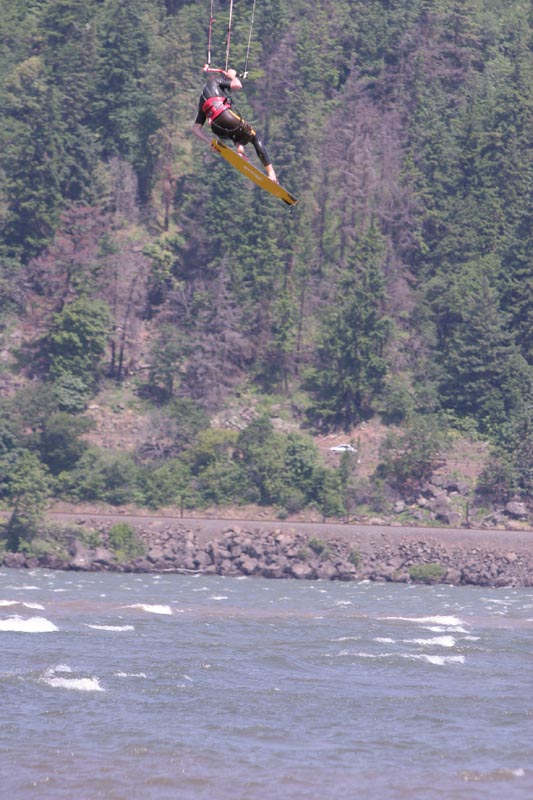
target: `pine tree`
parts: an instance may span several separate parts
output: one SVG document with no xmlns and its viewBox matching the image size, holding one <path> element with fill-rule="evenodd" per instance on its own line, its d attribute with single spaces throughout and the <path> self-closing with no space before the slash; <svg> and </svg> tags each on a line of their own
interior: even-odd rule
<svg viewBox="0 0 533 800">
<path fill-rule="evenodd" d="M 62 187 L 65 172 L 60 134 L 58 98 L 57 90 L 49 84 L 42 58 L 34 55 L 16 67 L 6 81 L 3 92 L 3 109 L 5 117 L 0 156 L 0 166 L 4 175 L 4 190 L 6 211 L 2 234 L 4 254 L 14 255 L 26 260 L 40 251 L 52 235 L 64 202 Z"/>
<path fill-rule="evenodd" d="M 317 364 L 310 372 L 308 385 L 316 399 L 310 413 L 321 426 L 349 428 L 372 413 L 373 402 L 382 389 L 387 370 L 385 347 L 391 333 L 391 322 L 384 313 L 385 287 L 381 268 L 382 240 L 373 226 L 362 240 L 354 244 L 352 253 L 348 254 L 349 264 L 339 282 L 336 303 L 325 314 L 317 350 Z"/>
<path fill-rule="evenodd" d="M 149 139 L 160 126 L 160 120 L 145 83 L 146 70 L 151 50 L 151 39 L 155 34 L 155 21 L 151 9 L 141 0 L 105 0 L 101 13 L 97 45 L 97 76 L 93 123 L 101 139 L 101 144 L 104 158 L 119 156 L 128 160 L 135 167 L 138 178 L 141 201 L 149 197 L 153 166 L 153 158 L 148 145 Z"/>
<path fill-rule="evenodd" d="M 519 353 L 512 333 L 508 328 L 508 317 L 499 309 L 497 295 L 487 278 L 482 278 L 479 284 L 467 288 L 463 282 L 463 291 L 452 315 L 446 323 L 446 315 L 441 322 L 440 359 L 444 372 L 441 382 L 441 390 L 444 406 L 453 409 L 459 416 L 470 416 L 477 420 L 481 430 L 487 431 L 505 422 L 514 409 L 519 408 L 523 397 L 531 392 L 533 372 Z M 447 315 L 445 298 L 442 299 L 443 314 Z"/>
</svg>

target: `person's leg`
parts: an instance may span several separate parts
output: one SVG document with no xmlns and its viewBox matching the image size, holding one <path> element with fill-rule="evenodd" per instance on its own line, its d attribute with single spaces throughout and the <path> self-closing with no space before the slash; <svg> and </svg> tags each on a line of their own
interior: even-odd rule
<svg viewBox="0 0 533 800">
<path fill-rule="evenodd" d="M 254 147 L 258 157 L 264 167 L 269 178 L 275 182 L 277 182 L 277 178 L 266 147 L 256 132 L 254 131 L 253 135 L 250 140 Z"/>
<path fill-rule="evenodd" d="M 244 146 L 249 143 L 252 143 L 259 159 L 265 168 L 268 177 L 275 182 L 277 182 L 276 174 L 271 163 L 269 155 L 265 146 L 257 133 L 250 124 L 246 122 L 232 110 L 226 110 L 212 123 L 212 131 L 221 138 L 231 138 L 235 144 L 238 154 L 244 156 Z"/>
<path fill-rule="evenodd" d="M 235 136 L 240 130 L 242 123 L 241 118 L 231 110 L 229 109 L 220 114 L 212 123 L 211 128 L 215 135 L 222 139 L 231 139 L 235 141 Z"/>
</svg>

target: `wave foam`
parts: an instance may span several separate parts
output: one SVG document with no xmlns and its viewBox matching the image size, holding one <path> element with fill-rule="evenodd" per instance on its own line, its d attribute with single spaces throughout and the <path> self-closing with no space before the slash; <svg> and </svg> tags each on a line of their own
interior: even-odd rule
<svg viewBox="0 0 533 800">
<path fill-rule="evenodd" d="M 43 682 L 54 688 L 61 688 L 78 691 L 89 692 L 101 692 L 105 691 L 100 684 L 98 678 L 72 678 L 50 677 L 43 677 Z"/>
<path fill-rule="evenodd" d="M 448 627 L 453 626 L 461 626 L 465 624 L 464 621 L 459 618 L 452 616 L 438 616 L 418 617 L 400 617 L 402 616 L 385 617 L 382 619 L 390 620 L 394 620 L 412 622 L 426 625 L 430 624 L 444 626 Z"/>
<path fill-rule="evenodd" d="M 488 772 L 472 771 L 465 771 L 461 773 L 461 776 L 465 782 L 490 782 L 510 780 L 519 777 L 523 777 L 526 771 L 522 768 L 500 768 Z"/>
<path fill-rule="evenodd" d="M 451 636 L 441 636 L 427 639 L 419 639 L 403 640 L 409 643 L 418 644 L 424 646 L 430 645 L 431 646 L 438 646 L 450 648 L 455 646 L 456 640 Z"/>
<path fill-rule="evenodd" d="M 148 613 L 160 614 L 165 615 L 170 615 L 173 613 L 171 607 L 167 605 L 156 605 L 139 603 L 125 607 L 140 609 Z"/>
<path fill-rule="evenodd" d="M 54 688 L 63 688 L 78 691 L 104 691 L 96 677 L 86 678 L 82 678 L 64 677 L 64 675 L 72 675 L 72 670 L 68 665 L 60 664 L 46 670 L 42 676 L 41 681 Z M 56 675 L 60 672 L 60 676 Z"/>
<path fill-rule="evenodd" d="M 115 674 L 114 672 L 115 677 L 124 678 L 146 678 L 147 676 L 146 674 L 142 672 L 138 673 L 116 672 Z"/>
<path fill-rule="evenodd" d="M 119 632 L 130 631 L 135 629 L 133 625 L 107 625 L 89 624 L 85 626 L 93 629 L 114 632 Z"/>
<path fill-rule="evenodd" d="M 416 658 L 420 660 L 423 660 L 431 664 L 439 666 L 443 666 L 447 664 L 465 664 L 465 659 L 463 655 L 455 656 L 440 656 L 425 654 L 418 656 L 411 656 L 412 658 Z"/>
<path fill-rule="evenodd" d="M 19 616 L 16 616 L 9 619 L 0 621 L 0 631 L 4 631 L 28 633 L 41 633 L 58 631 L 58 627 L 44 617 L 33 617 L 25 619 Z"/>
</svg>

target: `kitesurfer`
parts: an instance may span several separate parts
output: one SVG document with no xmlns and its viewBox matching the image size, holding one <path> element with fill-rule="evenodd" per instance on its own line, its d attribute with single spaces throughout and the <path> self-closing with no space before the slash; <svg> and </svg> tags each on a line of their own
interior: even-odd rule
<svg viewBox="0 0 533 800">
<path fill-rule="evenodd" d="M 198 112 L 193 127 L 193 133 L 199 138 L 208 143 L 212 142 L 202 129 L 203 125 L 208 121 L 214 134 L 221 139 L 230 139 L 235 143 L 238 154 L 244 157 L 244 146 L 249 143 L 253 144 L 258 157 L 265 169 L 267 176 L 273 181 L 277 183 L 277 178 L 266 148 L 258 134 L 251 125 L 232 109 L 232 103 L 228 93 L 232 90 L 242 89 L 242 84 L 234 68 L 209 74 L 199 99 Z"/>
</svg>

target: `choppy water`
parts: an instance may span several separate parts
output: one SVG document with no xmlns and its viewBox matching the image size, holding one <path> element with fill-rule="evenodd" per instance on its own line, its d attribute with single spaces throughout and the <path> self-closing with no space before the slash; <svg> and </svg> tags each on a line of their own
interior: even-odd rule
<svg viewBox="0 0 533 800">
<path fill-rule="evenodd" d="M 533 798 L 533 593 L 526 589 L 491 589 L 194 577 L 4 571 L 0 574 L 0 795 L 9 799 L 74 800 L 193 800 L 327 800 L 335 798 L 440 798 Z"/>
</svg>

